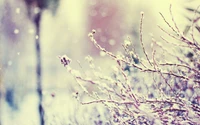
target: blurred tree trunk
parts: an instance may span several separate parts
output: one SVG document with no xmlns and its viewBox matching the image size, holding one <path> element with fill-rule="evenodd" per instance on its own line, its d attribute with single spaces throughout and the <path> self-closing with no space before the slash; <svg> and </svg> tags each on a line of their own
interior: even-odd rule
<svg viewBox="0 0 200 125">
<path fill-rule="evenodd" d="M 36 71 L 37 91 L 39 98 L 39 107 L 38 107 L 40 118 L 40 125 L 44 125 L 45 124 L 44 117 L 44 109 L 42 105 L 43 98 L 42 93 L 42 69 L 41 64 L 42 64 L 41 60 L 41 56 L 40 35 L 40 31 L 41 27 L 40 24 L 43 10 L 46 9 L 50 9 L 54 15 L 57 9 L 59 0 L 25 0 L 26 6 L 27 4 L 28 15 L 30 19 L 31 20 L 32 20 L 35 26 L 36 31 L 35 38 L 36 60 L 37 62 L 36 67 Z M 36 10 L 38 10 L 37 12 L 33 12 Z"/>
<path fill-rule="evenodd" d="M 34 21 L 36 30 L 36 42 L 35 40 L 36 54 L 37 61 L 36 68 L 36 73 L 37 73 L 36 75 L 37 79 L 36 77 L 37 85 L 37 90 L 39 98 L 39 108 L 40 120 L 40 124 L 43 125 L 44 125 L 44 110 L 42 104 L 42 81 L 41 76 L 42 78 L 41 74 L 42 76 L 41 61 L 41 53 L 40 38 L 40 24 L 41 16 L 41 12 L 39 12 L 36 16 Z"/>
<path fill-rule="evenodd" d="M 29 19 L 30 18 L 33 22 L 36 30 L 35 35 L 35 41 L 36 57 L 36 77 L 37 87 L 37 91 L 39 99 L 38 112 L 39 110 L 40 120 L 40 125 L 44 125 L 45 124 L 44 117 L 44 109 L 42 105 L 43 98 L 42 93 L 42 76 L 41 59 L 41 54 L 40 37 L 40 25 L 42 13 L 44 0 L 34 0 L 36 1 L 30 0 L 25 0 L 25 1 L 27 5 Z M 36 9 L 36 7 L 40 10 L 36 13 L 32 12 L 33 9 Z"/>
</svg>

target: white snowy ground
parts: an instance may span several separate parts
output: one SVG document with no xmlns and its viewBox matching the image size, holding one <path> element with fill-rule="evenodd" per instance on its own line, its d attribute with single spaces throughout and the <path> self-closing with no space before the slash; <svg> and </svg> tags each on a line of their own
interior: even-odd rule
<svg viewBox="0 0 200 125">
<path fill-rule="evenodd" d="M 83 106 L 78 103 L 77 100 L 72 97 L 73 96 L 68 93 L 63 91 L 58 91 L 53 93 L 56 95 L 52 97 L 51 93 L 47 92 L 44 95 L 44 99 L 43 104 L 45 112 L 45 124 L 48 125 L 75 125 L 79 124 L 83 125 L 94 124 L 95 118 L 94 120 L 95 116 L 97 121 L 98 119 L 97 115 L 100 115 L 96 112 L 100 112 L 101 116 L 105 115 L 104 114 L 104 112 L 100 107 L 102 106 L 94 105 L 89 105 Z M 37 94 L 33 92 L 29 92 L 31 93 L 27 94 L 22 102 L 20 102 L 18 109 L 14 110 L 11 109 L 7 103 L 8 102 L 3 102 L 2 109 L 1 109 L 3 113 L 1 117 L 2 121 L 2 125 L 39 125 L 39 119 L 38 110 L 37 105 L 38 107 L 38 101 Z"/>
</svg>

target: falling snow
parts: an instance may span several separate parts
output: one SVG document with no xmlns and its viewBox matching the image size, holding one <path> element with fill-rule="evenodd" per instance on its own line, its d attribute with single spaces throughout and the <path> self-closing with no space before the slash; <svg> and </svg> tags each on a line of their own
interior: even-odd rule
<svg viewBox="0 0 200 125">
<path fill-rule="evenodd" d="M 102 51 L 100 51 L 100 56 L 102 56 L 102 57 L 106 55 L 106 53 Z"/>
<path fill-rule="evenodd" d="M 16 8 L 15 12 L 18 14 L 20 14 L 21 10 L 20 8 Z"/>
<path fill-rule="evenodd" d="M 14 34 L 18 34 L 19 32 L 19 30 L 18 29 L 14 29 Z"/>
<path fill-rule="evenodd" d="M 36 34 L 35 39 L 39 39 L 39 36 L 37 35 Z"/>
<path fill-rule="evenodd" d="M 12 61 L 8 61 L 8 65 L 10 66 L 14 63 Z"/>
<path fill-rule="evenodd" d="M 110 45 L 112 46 L 116 44 L 116 41 L 114 39 L 110 39 L 109 42 Z"/>
</svg>

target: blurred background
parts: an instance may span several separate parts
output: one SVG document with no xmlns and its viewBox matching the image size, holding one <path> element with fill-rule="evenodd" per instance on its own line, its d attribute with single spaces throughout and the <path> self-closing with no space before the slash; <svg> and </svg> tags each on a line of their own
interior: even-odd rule
<svg viewBox="0 0 200 125">
<path fill-rule="evenodd" d="M 76 82 L 66 69 L 60 62 L 58 56 L 66 55 L 71 58 L 73 63 L 71 65 L 77 68 L 76 60 L 78 60 L 85 66 L 84 69 L 88 69 L 84 59 L 88 54 L 92 56 L 96 59 L 96 64 L 105 68 L 109 67 L 113 64 L 108 61 L 106 57 L 95 48 L 89 40 L 88 34 L 92 29 L 96 29 L 95 37 L 99 44 L 114 53 L 118 53 L 121 49 L 121 45 L 128 36 L 133 40 L 139 54 L 141 50 L 138 40 L 138 35 L 140 19 L 140 12 L 144 11 L 144 17 L 143 30 L 145 47 L 149 48 L 151 39 L 150 34 L 154 34 L 156 39 L 160 39 L 160 35 L 163 34 L 157 26 L 157 23 L 164 28 L 169 29 L 164 22 L 159 14 L 160 11 L 166 18 L 170 20 L 169 6 L 172 4 L 172 9 L 176 21 L 181 31 L 183 31 L 189 22 L 187 18 L 192 18 L 192 15 L 185 9 L 189 7 L 196 9 L 200 2 L 199 0 L 124 0 L 123 2 L 120 0 L 86 0 L 82 1 L 78 0 L 0 0 L 0 125 L 37 125 L 41 124 L 41 115 L 42 111 L 37 109 L 40 104 L 45 112 L 45 124 L 51 125 L 58 124 L 78 124 L 77 121 L 82 124 L 89 124 L 84 120 L 91 117 L 89 113 L 90 106 L 81 106 L 73 97 L 72 93 L 78 91 L 78 87 Z"/>
</svg>

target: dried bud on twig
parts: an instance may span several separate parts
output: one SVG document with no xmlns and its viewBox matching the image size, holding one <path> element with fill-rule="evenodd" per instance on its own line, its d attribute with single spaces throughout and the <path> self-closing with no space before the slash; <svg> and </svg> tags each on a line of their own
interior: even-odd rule
<svg viewBox="0 0 200 125">
<path fill-rule="evenodd" d="M 61 56 L 59 56 L 60 59 L 62 64 L 65 66 L 69 65 L 69 64 L 71 61 L 71 59 L 65 55 Z"/>
</svg>

